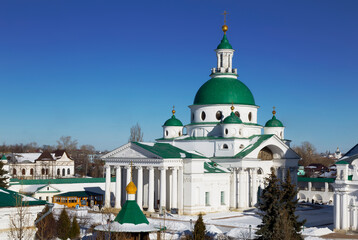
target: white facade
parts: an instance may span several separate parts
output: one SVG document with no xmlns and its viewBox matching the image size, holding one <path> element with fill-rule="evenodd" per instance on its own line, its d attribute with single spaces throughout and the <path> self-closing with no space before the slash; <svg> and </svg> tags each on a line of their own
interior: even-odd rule
<svg viewBox="0 0 358 240">
<path fill-rule="evenodd" d="M 358 154 L 348 154 L 351 152 L 357 152 L 358 148 L 357 145 L 349 151 L 347 154 L 336 163 L 337 169 L 337 175 L 334 185 L 334 226 L 335 230 L 354 231 L 358 229 Z"/>
<path fill-rule="evenodd" d="M 138 188 L 136 195 L 138 205 L 150 212 L 164 208 L 186 214 L 196 214 L 200 212 L 214 212 L 235 209 L 243 210 L 254 207 L 257 203 L 260 190 L 264 188 L 264 179 L 273 171 L 284 180 L 286 172 L 290 171 L 293 181 L 296 183 L 299 156 L 286 144 L 287 140 L 283 140 L 283 135 L 270 131 L 263 134 L 263 127 L 257 123 L 258 107 L 255 103 L 251 91 L 241 82 L 237 78 L 237 71 L 232 65 L 233 50 L 224 33 L 223 40 L 216 51 L 217 57 L 217 67 L 212 69 L 211 79 L 202 86 L 195 97 L 194 104 L 189 106 L 191 123 L 185 125 L 186 135 L 178 134 L 183 129 L 176 124 L 170 125 L 170 118 L 163 126 L 163 136 L 154 143 L 129 143 L 116 149 L 102 157 L 106 164 L 106 186 L 105 203 L 106 207 L 110 207 L 111 194 L 115 200 L 115 207 L 119 208 L 124 203 L 125 197 L 124 189 L 130 179 L 130 163 L 133 163 L 133 180 Z M 116 185 L 115 189 L 110 189 L 110 174 L 115 171 Z M 283 127 L 275 130 L 283 131 Z M 173 130 L 170 134 L 167 130 Z"/>
<path fill-rule="evenodd" d="M 12 155 L 14 159 L 12 161 L 8 161 L 6 165 L 8 169 L 8 171 L 12 178 L 31 179 L 37 179 L 60 178 L 70 178 L 74 176 L 74 161 L 67 156 L 66 152 L 62 152 L 64 153 L 59 156 L 55 156 L 55 154 L 51 154 L 52 159 L 48 159 L 37 160 L 41 157 L 42 153 L 13 153 Z"/>
</svg>

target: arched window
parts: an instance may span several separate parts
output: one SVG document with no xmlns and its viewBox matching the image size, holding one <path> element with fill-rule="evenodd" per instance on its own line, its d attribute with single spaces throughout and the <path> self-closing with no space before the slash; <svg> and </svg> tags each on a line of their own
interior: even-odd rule
<svg viewBox="0 0 358 240">
<path fill-rule="evenodd" d="M 165 131 L 166 136 L 168 136 L 168 130 Z"/>
<path fill-rule="evenodd" d="M 13 175 L 16 175 L 16 169 L 14 167 L 13 171 Z"/>
<path fill-rule="evenodd" d="M 47 176 L 49 173 L 49 169 L 46 169 L 45 171 Z"/>
<path fill-rule="evenodd" d="M 223 147 L 223 149 L 228 149 L 228 145 L 226 144 L 224 144 Z"/>
<path fill-rule="evenodd" d="M 272 160 L 273 158 L 273 154 L 271 150 L 267 147 L 263 147 L 265 148 L 261 149 L 258 155 L 258 158 L 262 160 Z"/>
<path fill-rule="evenodd" d="M 225 132 L 226 136 L 228 133 L 228 129 L 226 127 Z"/>
<path fill-rule="evenodd" d="M 216 114 L 216 119 L 218 120 L 222 120 L 222 116 L 223 116 L 221 111 L 217 111 Z"/>
<path fill-rule="evenodd" d="M 32 167 L 30 170 L 30 175 L 34 175 L 34 172 Z"/>
<path fill-rule="evenodd" d="M 60 175 L 60 169 L 57 169 L 57 175 Z"/>
<path fill-rule="evenodd" d="M 65 169 L 62 169 L 62 176 L 65 176 Z"/>
<path fill-rule="evenodd" d="M 24 169 L 22 169 L 22 175 L 25 175 L 26 174 L 26 170 Z"/>
<path fill-rule="evenodd" d="M 250 111 L 248 115 L 248 119 L 251 123 L 252 117 L 252 113 Z"/>
<path fill-rule="evenodd" d="M 236 116 L 240 118 L 240 114 L 237 110 L 235 113 Z"/>
<path fill-rule="evenodd" d="M 201 119 L 204 121 L 206 118 L 206 114 L 203 110 L 201 114 Z"/>
<path fill-rule="evenodd" d="M 67 171 L 67 174 L 70 175 L 70 169 L 68 167 Z"/>
<path fill-rule="evenodd" d="M 42 175 L 46 174 L 45 173 L 45 169 L 43 167 L 41 171 Z"/>
</svg>

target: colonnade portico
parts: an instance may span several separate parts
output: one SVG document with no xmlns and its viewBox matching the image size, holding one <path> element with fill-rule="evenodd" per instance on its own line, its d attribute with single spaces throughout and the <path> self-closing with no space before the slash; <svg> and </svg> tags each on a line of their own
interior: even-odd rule
<svg viewBox="0 0 358 240">
<path fill-rule="evenodd" d="M 156 208 L 171 210 L 168 208 L 177 209 L 180 213 L 183 208 L 183 170 L 181 166 L 142 166 L 135 163 L 132 169 L 133 173 L 133 179 L 136 183 L 137 189 L 136 196 L 136 200 L 141 209 L 146 208 L 148 212 L 154 212 Z M 105 206 L 106 208 L 111 207 L 111 191 L 113 191 L 115 197 L 114 200 L 114 204 L 115 208 L 121 208 L 122 198 L 126 194 L 121 194 L 125 187 L 131 180 L 131 167 L 124 165 L 110 164 L 106 163 Z M 110 189 L 111 175 L 111 167 L 114 167 L 116 176 L 115 189 Z M 125 172 L 121 175 L 122 171 L 125 168 Z M 167 181 L 170 177 L 171 181 Z M 123 176 L 124 173 L 127 176 Z M 156 192 L 160 194 L 155 194 Z"/>
</svg>

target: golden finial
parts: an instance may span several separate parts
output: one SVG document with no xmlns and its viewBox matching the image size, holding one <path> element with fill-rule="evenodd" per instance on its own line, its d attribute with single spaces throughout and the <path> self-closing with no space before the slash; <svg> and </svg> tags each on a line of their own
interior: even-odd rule
<svg viewBox="0 0 358 240">
<path fill-rule="evenodd" d="M 275 107 L 274 105 L 273 108 L 272 114 L 275 115 L 276 114 Z"/>
<path fill-rule="evenodd" d="M 222 29 L 224 33 L 225 35 L 227 30 L 228 30 L 228 26 L 226 24 L 226 15 L 228 14 L 225 10 L 224 13 L 221 15 L 224 15 L 224 26 L 223 24 Z"/>
<path fill-rule="evenodd" d="M 235 108 L 233 104 L 233 103 L 232 101 L 232 106 L 230 108 L 232 112 L 233 112 Z"/>
<path fill-rule="evenodd" d="M 133 162 L 131 161 L 130 167 L 131 169 L 130 175 L 131 174 L 130 178 L 130 182 L 129 183 L 126 187 L 126 190 L 128 194 L 135 194 L 137 190 L 137 188 L 133 182 L 132 179 Z"/>
<path fill-rule="evenodd" d="M 173 107 L 172 114 L 174 115 L 176 113 L 174 104 Z"/>
</svg>

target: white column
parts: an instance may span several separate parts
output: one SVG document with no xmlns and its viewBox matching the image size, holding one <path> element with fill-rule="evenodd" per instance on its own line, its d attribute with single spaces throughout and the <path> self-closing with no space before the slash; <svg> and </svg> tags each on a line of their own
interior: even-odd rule
<svg viewBox="0 0 358 240">
<path fill-rule="evenodd" d="M 143 170 L 141 166 L 138 166 L 137 168 L 138 172 L 137 177 L 138 177 L 137 182 L 137 203 L 141 210 L 142 210 L 143 202 L 142 203 L 143 187 Z"/>
<path fill-rule="evenodd" d="M 230 207 L 231 209 L 235 209 L 236 205 L 236 172 L 235 168 L 231 168 L 231 173 L 230 190 Z"/>
<path fill-rule="evenodd" d="M 282 168 L 281 172 L 282 170 L 281 174 L 282 178 L 282 181 L 285 181 L 285 176 L 286 170 L 283 166 Z"/>
<path fill-rule="evenodd" d="M 183 193 L 184 189 L 183 178 L 183 168 L 181 167 L 179 167 L 178 176 L 178 206 L 179 210 L 178 213 L 181 214 L 182 214 L 183 210 Z"/>
<path fill-rule="evenodd" d="M 308 182 L 308 191 L 311 191 L 312 187 L 312 182 Z"/>
<path fill-rule="evenodd" d="M 160 207 L 161 209 L 166 206 L 166 168 L 162 167 L 163 168 L 160 168 L 161 173 L 160 182 Z"/>
<path fill-rule="evenodd" d="M 217 69 L 219 70 L 221 66 L 220 63 L 220 54 L 217 53 Z"/>
<path fill-rule="evenodd" d="M 115 208 L 119 209 L 120 207 L 121 209 L 121 168 L 122 167 L 118 166 L 116 168 L 116 175 L 115 192 L 116 196 L 115 197 Z"/>
<path fill-rule="evenodd" d="M 245 195 L 243 194 L 245 194 L 244 177 L 245 177 L 244 175 L 244 171 L 241 167 L 239 170 L 239 198 L 238 207 L 240 208 L 244 208 Z"/>
<path fill-rule="evenodd" d="M 348 213 L 348 209 L 347 204 L 348 206 L 347 197 L 347 193 L 344 192 L 341 197 L 342 202 L 340 203 L 342 204 L 341 206 L 342 214 L 341 212 L 342 218 L 342 222 L 341 226 L 343 230 L 348 230 L 348 218 L 349 214 Z"/>
<path fill-rule="evenodd" d="M 323 191 L 328 192 L 329 190 L 329 183 L 327 182 L 325 182 L 325 190 Z"/>
<path fill-rule="evenodd" d="M 352 221 L 351 226 L 352 230 L 356 230 L 357 224 L 357 217 L 356 219 L 357 215 L 356 217 L 357 208 L 356 206 L 352 206 L 351 212 L 351 216 L 352 220 L 350 221 Z"/>
<path fill-rule="evenodd" d="M 126 186 L 130 183 L 131 179 L 131 168 L 127 166 L 126 168 L 125 166 L 126 172 Z"/>
<path fill-rule="evenodd" d="M 341 225 L 340 223 L 340 219 L 341 215 L 340 217 L 341 202 L 339 193 L 336 192 L 334 195 L 334 228 L 337 230 L 339 230 Z"/>
<path fill-rule="evenodd" d="M 178 168 L 176 167 L 174 167 L 172 171 L 172 208 L 177 209 L 178 207 L 178 189 Z"/>
<path fill-rule="evenodd" d="M 251 203 L 251 207 L 254 207 L 257 202 L 257 194 L 258 190 L 257 183 L 257 170 L 258 169 L 254 168 L 250 170 L 252 171 L 252 175 L 251 173 L 252 180 L 252 190 L 251 192 L 252 194 L 251 201 L 252 199 Z"/>
<path fill-rule="evenodd" d="M 108 208 L 110 207 L 110 188 L 111 180 L 110 165 L 106 165 L 106 174 L 105 191 L 105 207 Z"/>
<path fill-rule="evenodd" d="M 154 212 L 154 168 L 152 167 L 148 167 L 149 171 L 149 178 L 148 195 L 148 212 Z"/>
</svg>

